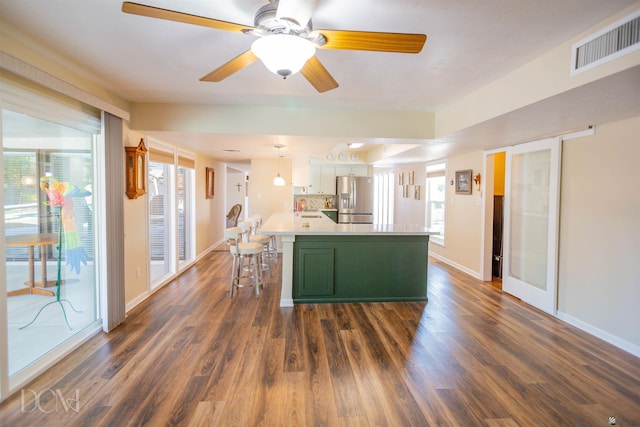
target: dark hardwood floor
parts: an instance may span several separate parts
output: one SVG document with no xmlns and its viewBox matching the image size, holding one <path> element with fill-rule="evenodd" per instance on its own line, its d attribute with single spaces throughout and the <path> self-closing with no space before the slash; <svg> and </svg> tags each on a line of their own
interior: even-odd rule
<svg viewBox="0 0 640 427">
<path fill-rule="evenodd" d="M 213 252 L 128 314 L 127 321 L 111 333 L 98 335 L 23 389 L 41 392 L 37 406 L 32 394 L 19 391 L 0 406 L 0 426 L 122 426 L 126 425 L 325 426 L 606 426 L 613 415 L 618 425 L 640 425 L 640 359 L 526 305 L 494 288 L 430 258 L 428 303 L 391 303 L 279 306 L 279 268 L 269 279 L 261 296 L 256 299 L 251 288 L 243 289 L 231 300 L 228 295 L 229 253 Z M 69 399 L 65 408 L 60 396 Z"/>
</svg>

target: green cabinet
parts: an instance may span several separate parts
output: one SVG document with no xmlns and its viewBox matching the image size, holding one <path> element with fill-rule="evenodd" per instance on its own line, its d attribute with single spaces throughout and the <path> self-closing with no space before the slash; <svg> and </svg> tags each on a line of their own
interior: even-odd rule
<svg viewBox="0 0 640 427">
<path fill-rule="evenodd" d="M 427 301 L 427 272 L 428 236 L 386 235 L 297 235 L 294 245 L 294 272 L 293 295 L 294 303 L 392 301 Z"/>
</svg>

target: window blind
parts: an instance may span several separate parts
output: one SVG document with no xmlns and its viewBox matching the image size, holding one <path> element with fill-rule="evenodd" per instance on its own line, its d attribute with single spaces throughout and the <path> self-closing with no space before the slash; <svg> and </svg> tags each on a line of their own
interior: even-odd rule
<svg viewBox="0 0 640 427">
<path fill-rule="evenodd" d="M 19 77 L 10 75 L 3 71 L 0 75 L 0 91 L 3 107 L 7 109 L 57 123 L 93 134 L 99 134 L 101 126 L 100 112 L 76 100 L 72 99 Z"/>
<path fill-rule="evenodd" d="M 155 148 L 151 147 L 149 151 L 149 157 L 150 161 L 160 163 L 164 163 L 174 165 L 174 153 L 165 151 Z"/>
<path fill-rule="evenodd" d="M 181 155 L 179 155 L 178 160 L 178 165 L 187 168 L 195 169 L 195 160 L 190 158 L 185 157 Z"/>
</svg>

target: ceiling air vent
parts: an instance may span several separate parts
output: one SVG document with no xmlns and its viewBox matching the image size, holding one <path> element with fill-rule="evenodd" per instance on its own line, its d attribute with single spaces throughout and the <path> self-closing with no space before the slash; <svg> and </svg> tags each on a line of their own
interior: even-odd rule
<svg viewBox="0 0 640 427">
<path fill-rule="evenodd" d="M 571 74 L 575 74 L 590 69 L 636 50 L 640 47 L 640 10 L 639 10 L 609 26 L 587 38 L 580 41 L 572 46 L 572 59 Z"/>
</svg>

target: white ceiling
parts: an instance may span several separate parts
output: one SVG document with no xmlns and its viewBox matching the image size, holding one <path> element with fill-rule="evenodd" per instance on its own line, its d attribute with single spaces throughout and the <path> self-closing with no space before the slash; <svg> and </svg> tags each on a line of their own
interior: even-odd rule
<svg viewBox="0 0 640 427">
<path fill-rule="evenodd" d="M 320 94 L 299 74 L 282 81 L 257 62 L 219 83 L 199 82 L 201 77 L 249 48 L 254 37 L 224 31 L 121 13 L 121 0 L 0 0 L 0 30 L 33 49 L 59 61 L 130 102 L 233 105 L 426 112 L 434 112 L 524 64 L 635 2 L 628 0 L 320 0 L 312 19 L 314 28 L 417 33 L 427 34 L 428 39 L 422 52 L 418 55 L 356 51 L 318 50 L 317 56 L 340 85 L 337 89 Z M 301 152 L 321 156 L 353 139 L 260 135 L 175 134 L 170 131 L 151 135 L 224 160 L 242 162 L 253 156 L 274 156 L 273 143 L 296 144 Z M 136 0 L 140 3 L 253 26 L 253 15 L 266 0 Z M 522 134 L 518 121 L 535 119 L 534 112 L 548 122 L 549 105 L 538 105 L 525 112 L 498 119 L 470 131 L 489 132 L 516 132 L 505 136 L 516 141 L 559 131 L 550 124 L 537 131 L 540 135 Z M 426 160 L 474 148 L 467 138 L 453 134 L 437 151 L 429 150 L 431 141 L 396 141 L 368 139 L 368 143 L 416 143 L 418 147 L 397 158 L 397 162 Z M 612 114 L 612 108 L 639 109 L 636 92 L 618 91 L 608 107 L 594 105 L 574 113 L 562 126 Z M 593 104 L 602 94 L 578 92 L 549 100 L 550 105 L 560 109 L 575 96 Z M 221 151 L 221 146 L 240 149 L 240 154 Z M 637 70 L 625 76 L 638 83 Z"/>
</svg>

